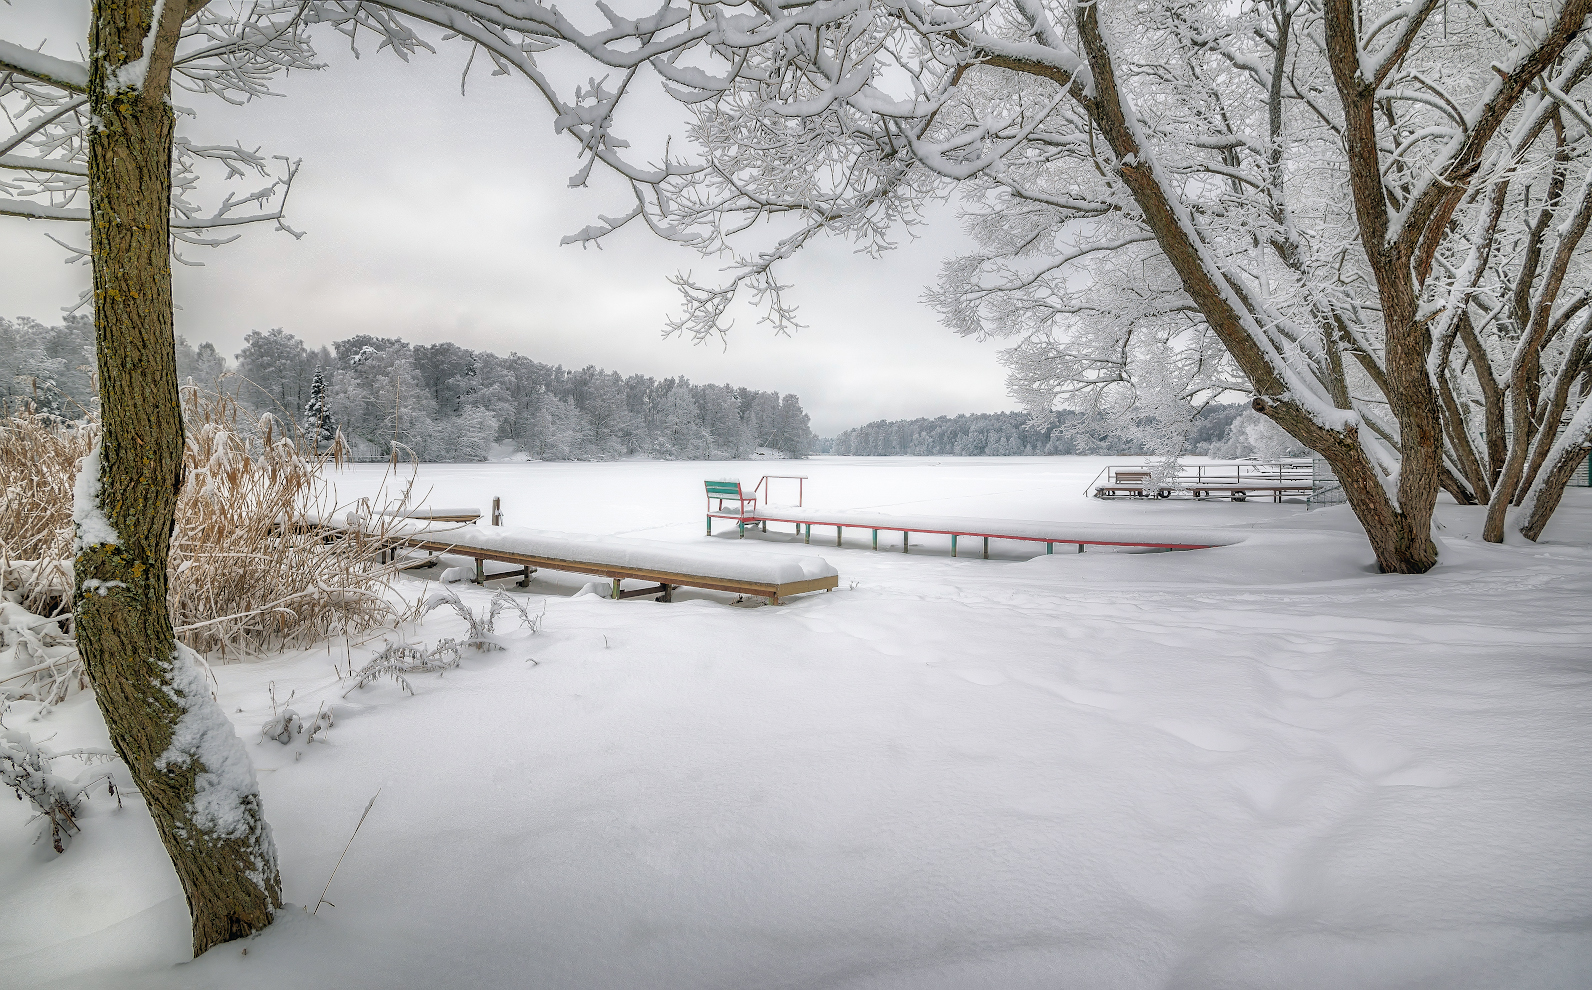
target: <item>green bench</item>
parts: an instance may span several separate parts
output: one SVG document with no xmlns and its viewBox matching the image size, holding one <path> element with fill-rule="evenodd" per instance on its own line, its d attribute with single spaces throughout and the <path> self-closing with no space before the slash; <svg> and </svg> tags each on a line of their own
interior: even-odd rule
<svg viewBox="0 0 1592 990">
<path fill-rule="evenodd" d="M 756 516 L 756 496 L 744 494 L 739 481 L 718 481 L 710 480 L 705 482 L 707 500 L 706 531 L 708 537 L 712 535 L 712 520 L 716 518 L 734 520 L 737 524 L 741 535 L 744 539 L 746 519 Z M 736 503 L 733 512 L 724 508 L 727 501 Z"/>
</svg>

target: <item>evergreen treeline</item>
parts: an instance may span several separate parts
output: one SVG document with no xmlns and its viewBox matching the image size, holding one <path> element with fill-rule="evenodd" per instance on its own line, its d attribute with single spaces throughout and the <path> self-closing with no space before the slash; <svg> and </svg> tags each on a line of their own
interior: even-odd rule
<svg viewBox="0 0 1592 990">
<path fill-rule="evenodd" d="M 292 333 L 277 329 L 249 333 L 233 367 L 209 342 L 195 347 L 177 338 L 178 378 L 208 385 L 221 379 L 248 409 L 294 419 L 308 435 L 323 440 L 340 429 L 355 460 L 385 459 L 395 438 L 428 462 L 485 460 L 496 443 L 541 459 L 612 459 L 633 456 L 673 459 L 747 458 L 763 447 L 797 458 L 811 452 L 815 440 L 797 396 L 719 385 L 694 385 L 684 378 L 627 377 L 590 366 L 578 371 L 543 364 L 517 354 L 503 356 L 446 344 L 414 346 L 400 339 L 358 335 L 312 351 Z M 94 363 L 93 320 L 73 315 L 55 328 L 24 318 L 14 322 L 0 318 L 0 386 L 6 399 L 34 399 L 42 411 L 76 419 L 96 404 L 90 372 Z"/>
<path fill-rule="evenodd" d="M 1070 410 L 1058 410 L 1047 419 L 1023 412 L 975 414 L 906 420 L 879 420 L 819 441 L 816 452 L 858 456 L 1023 456 L 1077 454 L 1102 455 L 1151 454 L 1144 438 L 1152 432 L 1144 422 L 1128 422 Z M 1208 453 L 1222 444 L 1245 409 L 1244 405 L 1208 405 L 1196 416 L 1186 450 L 1191 453 Z"/>
</svg>

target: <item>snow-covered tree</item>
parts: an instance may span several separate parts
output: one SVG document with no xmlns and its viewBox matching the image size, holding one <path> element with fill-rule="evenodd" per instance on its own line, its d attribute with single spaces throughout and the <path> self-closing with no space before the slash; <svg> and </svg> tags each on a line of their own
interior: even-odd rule
<svg viewBox="0 0 1592 990">
<path fill-rule="evenodd" d="M 653 62 L 678 93 L 696 101 L 694 134 L 710 168 L 664 181 L 653 226 L 708 249 L 724 249 L 759 220 L 783 218 L 785 235 L 771 247 L 741 254 L 726 286 L 681 279 L 687 307 L 675 326 L 702 336 L 722 331 L 732 297 L 746 289 L 780 327 L 795 321 L 777 266 L 823 232 L 849 237 L 867 252 L 887 249 L 891 232 L 956 184 L 970 195 L 984 250 L 954 265 L 933 300 L 962 332 L 1048 333 L 1061 350 L 1085 334 L 1064 377 L 1131 378 L 1134 361 L 1166 366 L 1157 394 L 1219 395 L 1233 385 L 1254 395 L 1253 407 L 1330 461 L 1384 571 L 1423 572 L 1437 561 L 1430 527 L 1440 486 L 1455 487 L 1433 361 L 1440 328 L 1457 313 L 1452 274 L 1464 272 L 1477 212 L 1473 207 L 1554 119 L 1582 140 L 1589 40 L 1582 31 L 1592 0 L 1474 3 L 1266 0 L 1229 6 L 1180 0 L 981 0 L 974 3 L 856 0 L 729 12 L 703 21 L 725 63 L 709 67 Z M 1116 282 L 1112 292 L 1091 295 L 1093 277 Z"/>
<path fill-rule="evenodd" d="M 239 5 L 193 0 L 92 0 L 83 62 L 42 54 L 33 39 L 0 37 L 0 107 L 14 132 L 0 143 L 0 216 L 88 224 L 103 432 L 100 446 L 83 464 L 78 498 L 75 615 L 78 642 L 113 740 L 145 799 L 188 897 L 195 954 L 268 925 L 281 899 L 275 854 L 246 758 L 191 662 L 178 651 L 166 610 L 167 554 L 182 471 L 183 438 L 173 331 L 170 264 L 176 248 L 224 243 L 235 225 L 264 221 L 293 234 L 282 212 L 297 164 L 237 145 L 201 146 L 178 135 L 172 89 L 182 89 L 184 103 L 211 96 L 239 104 L 266 93 L 278 73 L 319 68 L 310 38 L 317 30 L 373 39 L 376 48 L 407 58 L 435 47 L 417 31 L 435 29 L 496 70 L 526 78 L 583 157 L 583 172 L 601 164 L 645 190 L 680 171 L 672 159 L 643 168 L 623 158 L 624 140 L 609 135 L 617 92 L 583 74 L 565 93 L 535 59 L 559 42 L 629 76 L 654 56 L 707 40 L 686 10 L 668 9 L 637 22 L 589 10 L 604 26 L 583 32 L 555 9 L 525 0 L 491 3 L 463 0 L 255 0 Z M 258 179 L 259 189 L 216 197 L 201 180 L 206 173 Z M 401 441 L 425 422 L 407 424 L 395 403 L 392 436 Z M 111 592 L 84 595 L 84 581 Z"/>
<path fill-rule="evenodd" d="M 338 429 L 327 400 L 327 393 L 324 372 L 317 368 L 312 382 L 310 398 L 304 409 L 303 424 L 303 433 L 309 437 L 317 454 L 336 443 Z"/>
</svg>

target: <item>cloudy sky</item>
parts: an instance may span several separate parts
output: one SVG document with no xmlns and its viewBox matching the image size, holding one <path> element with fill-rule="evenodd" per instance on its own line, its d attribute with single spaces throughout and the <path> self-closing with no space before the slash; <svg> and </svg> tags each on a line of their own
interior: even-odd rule
<svg viewBox="0 0 1592 990">
<path fill-rule="evenodd" d="M 919 299 L 944 259 L 968 247 L 949 203 L 897 249 L 879 261 L 858 255 L 837 239 L 818 243 L 784 271 L 807 327 L 791 338 L 775 336 L 744 309 L 726 346 L 662 337 L 664 319 L 677 304 L 667 277 L 686 268 L 706 277 L 724 263 L 655 239 L 643 229 L 626 230 L 601 251 L 559 246 L 559 238 L 627 205 L 612 185 L 572 191 L 573 143 L 553 133 L 550 114 L 524 81 L 473 71 L 466 97 L 459 94 L 465 50 L 450 44 L 405 66 L 386 53 L 356 59 L 330 35 L 318 40 L 329 69 L 280 81 L 285 96 L 237 108 L 188 98 L 200 119 L 178 125 L 198 142 L 243 144 L 304 160 L 290 203 L 290 221 L 305 238 L 257 228 L 227 247 L 191 253 L 206 266 L 175 270 L 178 332 L 194 342 L 209 340 L 231 356 L 249 330 L 283 327 L 315 347 L 358 332 L 528 355 L 536 360 L 798 393 L 823 436 L 874 419 L 1011 409 L 995 344 L 959 339 Z M 52 322 L 88 283 L 87 267 L 63 265 L 64 252 L 45 238 L 45 224 L 0 217 L 0 313 Z M 16 0 L 0 7 L 0 37 L 73 58 L 86 32 L 86 1 Z M 653 102 L 628 119 L 644 140 L 668 129 L 669 108 Z"/>
</svg>

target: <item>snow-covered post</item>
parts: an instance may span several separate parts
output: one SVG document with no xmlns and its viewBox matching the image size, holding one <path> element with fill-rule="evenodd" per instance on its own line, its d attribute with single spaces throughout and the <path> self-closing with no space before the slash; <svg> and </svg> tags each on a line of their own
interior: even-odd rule
<svg viewBox="0 0 1592 990">
<path fill-rule="evenodd" d="M 138 785 L 181 881 L 191 914 L 194 954 L 268 926 L 281 902 L 275 851 L 247 754 L 187 649 L 177 644 L 167 608 L 168 553 L 183 470 L 184 445 L 172 322 L 170 227 L 173 111 L 168 99 L 170 73 L 182 21 L 204 0 L 94 0 L 88 50 L 92 52 L 85 87 L 94 123 L 89 132 L 88 170 L 98 371 L 101 380 L 102 440 L 82 463 L 74 511 L 77 528 L 75 615 L 78 643 L 114 745 Z"/>
</svg>

